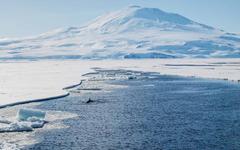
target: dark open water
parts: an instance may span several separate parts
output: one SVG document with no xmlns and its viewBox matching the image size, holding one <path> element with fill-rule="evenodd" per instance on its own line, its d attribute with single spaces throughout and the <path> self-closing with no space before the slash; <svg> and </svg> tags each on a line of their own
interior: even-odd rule
<svg viewBox="0 0 240 150">
<path fill-rule="evenodd" d="M 47 131 L 40 135 L 36 135 L 36 138 L 41 137 L 45 139 L 38 144 L 31 146 L 31 149 L 41 150 L 60 150 L 64 149 L 68 150 L 75 149 L 73 150 L 86 149 L 90 150 L 121 149 L 145 149 L 184 150 L 190 149 L 194 150 L 201 149 L 201 150 L 214 149 L 218 150 L 223 149 L 229 150 L 240 149 L 240 85 L 222 81 L 217 81 L 169 76 L 153 75 L 154 78 L 146 78 L 147 74 L 141 74 L 138 79 L 129 80 L 95 81 L 91 81 L 91 85 L 95 84 L 98 86 L 104 83 L 111 85 L 127 85 L 127 88 L 114 89 L 110 92 L 97 91 L 99 92 L 89 91 L 78 95 L 74 94 L 66 98 L 45 102 L 37 108 L 48 110 L 66 111 L 78 114 L 76 118 L 64 120 L 64 124 L 71 128 Z M 83 103 L 90 98 L 95 102 L 89 103 Z M 87 81 L 84 85 L 88 85 Z M 113 71 L 110 71 L 113 75 Z"/>
</svg>

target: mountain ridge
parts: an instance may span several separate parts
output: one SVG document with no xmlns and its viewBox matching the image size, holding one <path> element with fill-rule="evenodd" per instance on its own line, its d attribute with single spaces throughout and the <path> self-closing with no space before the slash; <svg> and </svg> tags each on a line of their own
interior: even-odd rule
<svg viewBox="0 0 240 150">
<path fill-rule="evenodd" d="M 231 58 L 240 58 L 240 36 L 236 34 L 231 34 L 197 22 L 175 13 L 169 13 L 156 8 L 146 8 L 138 6 L 129 6 L 119 10 L 103 15 L 90 22 L 86 25 L 81 27 L 72 27 L 54 30 L 37 36 L 20 39 L 0 39 L 0 59 L 54 59 L 103 59 L 156 58 L 220 58 L 224 57 Z"/>
</svg>

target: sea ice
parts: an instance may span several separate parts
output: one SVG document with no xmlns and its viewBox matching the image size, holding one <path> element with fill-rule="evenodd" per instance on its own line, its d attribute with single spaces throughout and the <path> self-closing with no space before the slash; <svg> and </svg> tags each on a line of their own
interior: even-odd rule
<svg viewBox="0 0 240 150">
<path fill-rule="evenodd" d="M 93 60 L 89 61 L 85 60 L 46 61 L 18 62 L 13 62 L 9 63 L 5 62 L 0 63 L 0 74 L 1 92 L 6 94 L 0 94 L 0 107 L 10 106 L 13 104 L 23 103 L 27 100 L 31 101 L 45 99 L 50 97 L 54 97 L 62 95 L 66 95 L 69 91 L 63 90 L 61 89 L 70 85 L 75 85 L 81 80 L 87 79 L 87 76 L 80 76 L 93 71 L 91 68 L 102 68 L 110 70 L 113 69 L 115 70 L 120 69 L 145 72 L 155 72 L 160 73 L 163 75 L 174 75 L 190 77 L 197 77 L 213 79 L 221 79 L 228 78 L 229 82 L 234 81 L 240 82 L 240 72 L 239 68 L 240 64 L 240 59 L 222 59 L 162 59 L 130 60 Z M 122 80 L 128 79 L 127 76 L 139 76 L 135 74 L 126 74 L 128 75 L 118 77 L 117 79 Z M 117 78 L 113 76 L 105 79 L 111 78 Z M 151 76 L 155 79 L 155 74 Z"/>
<path fill-rule="evenodd" d="M 0 143 L 0 150 L 18 150 L 20 149 L 16 147 L 18 146 L 12 143 L 2 142 L 4 143 Z"/>
</svg>

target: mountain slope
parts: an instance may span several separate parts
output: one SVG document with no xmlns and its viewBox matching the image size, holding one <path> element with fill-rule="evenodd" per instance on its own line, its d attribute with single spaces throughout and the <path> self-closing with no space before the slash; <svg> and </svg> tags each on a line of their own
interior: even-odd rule
<svg viewBox="0 0 240 150">
<path fill-rule="evenodd" d="M 199 57 L 240 57 L 240 36 L 235 34 L 230 34 L 212 27 L 195 22 L 187 18 L 177 14 L 164 12 L 164 11 L 154 8 L 144 8 L 137 6 L 130 6 L 121 10 L 98 17 L 87 25 L 82 27 L 72 27 L 65 29 L 59 29 L 34 37 L 30 37 L 22 39 L 0 39 L 0 59 L 33 59 L 37 58 L 54 59 L 106 59 L 110 58 L 114 59 L 129 58 L 183 58 L 188 57 L 192 58 Z"/>
<path fill-rule="evenodd" d="M 151 8 L 142 8 L 138 6 L 131 6 L 118 11 L 114 12 L 100 17 L 98 18 L 90 24 L 87 28 L 89 29 L 93 29 L 101 31 L 105 33 L 121 32 L 128 31 L 133 31 L 141 29 L 149 29 L 154 28 L 156 29 L 169 31 L 174 30 L 193 30 L 198 31 L 202 29 L 203 30 L 213 30 L 213 28 L 192 21 L 184 17 L 177 14 L 169 13 L 159 10 L 161 9 Z"/>
</svg>

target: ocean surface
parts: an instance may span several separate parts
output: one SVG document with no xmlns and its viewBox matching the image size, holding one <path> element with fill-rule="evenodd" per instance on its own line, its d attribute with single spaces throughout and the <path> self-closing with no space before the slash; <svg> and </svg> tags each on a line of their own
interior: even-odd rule
<svg viewBox="0 0 240 150">
<path fill-rule="evenodd" d="M 84 82 L 84 85 L 72 90 L 70 96 L 65 98 L 43 102 L 35 108 L 52 111 L 64 111 L 73 113 L 79 116 L 70 119 L 62 120 L 62 123 L 70 127 L 61 129 L 48 130 L 35 135 L 34 138 L 39 139 L 43 139 L 38 143 L 30 146 L 25 149 L 48 150 L 78 150 L 83 149 L 87 150 L 124 149 L 138 149 L 142 150 L 151 149 L 178 150 L 217 149 L 215 150 L 224 149 L 229 150 L 240 149 L 240 85 L 236 83 L 231 83 L 226 81 L 210 80 L 172 76 L 159 75 L 152 73 L 148 73 L 107 70 L 87 75 L 93 78 L 92 80 Z M 119 78 L 113 78 L 120 74 Z M 124 75 L 128 75 L 128 78 L 124 78 Z"/>
</svg>

